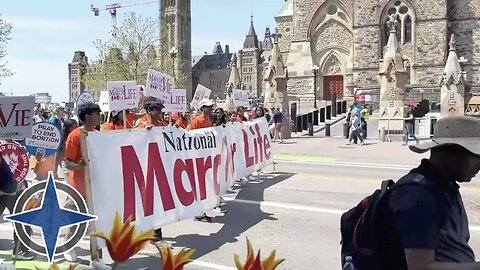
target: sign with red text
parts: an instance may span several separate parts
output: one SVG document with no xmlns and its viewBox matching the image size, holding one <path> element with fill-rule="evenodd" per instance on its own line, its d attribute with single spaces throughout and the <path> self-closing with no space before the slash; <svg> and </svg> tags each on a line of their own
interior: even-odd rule
<svg viewBox="0 0 480 270">
<path fill-rule="evenodd" d="M 248 108 L 249 107 L 248 92 L 247 90 L 233 89 L 233 102 L 236 107 L 242 106 L 246 108 Z"/>
<path fill-rule="evenodd" d="M 108 112 L 110 108 L 109 105 L 109 92 L 107 91 L 101 91 L 99 101 L 99 106 L 103 113 L 104 112 Z"/>
<path fill-rule="evenodd" d="M 145 97 L 152 96 L 158 98 L 164 102 L 168 101 L 170 99 L 171 93 L 174 88 L 174 81 L 172 77 L 166 74 L 151 69 L 148 70 L 147 80 L 144 91 Z"/>
<path fill-rule="evenodd" d="M 109 96 L 109 111 L 121 111 L 121 110 L 137 108 L 140 98 L 139 90 L 135 81 L 107 81 L 107 89 Z"/>
<path fill-rule="evenodd" d="M 194 95 L 191 103 L 194 108 L 198 109 L 198 105 L 201 100 L 205 98 L 209 98 L 211 94 L 211 90 L 204 86 L 200 84 L 198 84 Z"/>
<path fill-rule="evenodd" d="M 29 167 L 29 159 L 26 151 L 21 145 L 13 143 L 9 143 L 0 145 L 0 153 L 2 157 L 11 170 L 14 177 L 17 182 L 22 182 L 26 177 L 28 173 Z"/>
<path fill-rule="evenodd" d="M 174 89 L 172 92 L 171 97 L 169 101 L 164 103 L 165 109 L 164 107 L 163 111 L 168 112 L 187 112 L 187 104 L 186 89 Z"/>
<path fill-rule="evenodd" d="M 125 219 L 132 215 L 138 230 L 142 231 L 163 226 L 180 220 L 192 218 L 217 205 L 222 194 L 232 185 L 234 180 L 247 176 L 270 163 L 273 159 L 267 122 L 264 118 L 244 123 L 228 124 L 224 127 L 218 127 L 188 131 L 173 127 L 163 127 L 113 132 L 90 132 L 86 138 L 89 160 L 89 170 L 93 196 L 94 212 L 98 216 L 97 231 L 110 231 L 112 226 L 115 213 L 119 212 Z M 105 153 L 109 153 L 109 158 L 105 160 Z M 111 170 L 105 170 L 105 168 L 116 168 Z"/>
<path fill-rule="evenodd" d="M 35 98 L 32 96 L 20 96 L 6 97 L 0 97 L 0 139 L 18 139 L 28 137 L 30 137 L 33 123 L 32 117 L 33 118 L 35 103 Z"/>
</svg>

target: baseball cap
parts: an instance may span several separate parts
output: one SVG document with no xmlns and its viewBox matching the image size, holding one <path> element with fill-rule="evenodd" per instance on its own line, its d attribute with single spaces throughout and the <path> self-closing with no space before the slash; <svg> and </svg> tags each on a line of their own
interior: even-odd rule
<svg viewBox="0 0 480 270">
<path fill-rule="evenodd" d="M 212 101 L 209 99 L 205 99 L 207 98 L 203 99 L 199 102 L 199 108 L 205 107 L 209 107 L 214 105 L 213 101 Z"/>
</svg>

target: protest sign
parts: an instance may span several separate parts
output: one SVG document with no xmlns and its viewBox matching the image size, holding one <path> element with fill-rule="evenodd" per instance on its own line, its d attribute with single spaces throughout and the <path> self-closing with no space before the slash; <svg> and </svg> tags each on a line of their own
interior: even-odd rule
<svg viewBox="0 0 480 270">
<path fill-rule="evenodd" d="M 164 105 L 165 107 L 163 111 L 168 112 L 186 112 L 187 110 L 187 104 L 186 89 L 174 89 L 172 92 L 171 98 L 169 102 L 165 102 Z"/>
<path fill-rule="evenodd" d="M 0 152 L 4 160 L 9 167 L 12 172 L 14 177 L 17 182 L 22 182 L 26 177 L 28 173 L 29 167 L 29 159 L 27 154 L 24 148 L 18 144 L 12 143 L 9 143 L 0 145 Z"/>
<path fill-rule="evenodd" d="M 88 92 L 84 92 L 78 96 L 76 103 L 76 109 L 78 113 L 78 111 L 81 106 L 87 105 L 85 104 L 90 104 L 94 103 L 94 100 L 92 95 Z"/>
<path fill-rule="evenodd" d="M 109 106 L 109 92 L 107 91 L 101 91 L 99 102 L 99 106 L 103 113 L 104 112 L 108 112 L 110 107 Z"/>
<path fill-rule="evenodd" d="M 30 137 L 26 138 L 25 143 L 28 153 L 35 156 L 42 157 L 47 157 L 53 155 L 57 150 L 60 145 L 61 141 L 61 134 L 57 127 L 50 123 L 46 122 L 42 122 L 34 125 L 32 129 L 32 133 Z"/>
<path fill-rule="evenodd" d="M 131 215 L 140 231 L 155 228 L 184 219 L 192 218 L 217 205 L 222 194 L 232 185 L 234 180 L 247 176 L 270 163 L 273 158 L 271 151 L 269 131 L 265 117 L 254 121 L 198 130 L 188 132 L 180 128 L 168 127 L 112 132 L 90 132 L 86 138 L 89 161 L 88 170 L 91 181 L 95 214 L 98 215 L 97 231 L 110 231 L 115 213 L 119 212 L 125 220 Z M 105 160 L 105 153 L 109 153 L 109 158 Z M 114 170 L 105 170 L 105 168 L 117 168 Z"/>
<path fill-rule="evenodd" d="M 248 108 L 249 105 L 248 94 L 247 90 L 233 89 L 233 102 L 236 107 L 241 106 Z"/>
<path fill-rule="evenodd" d="M 138 85 L 139 93 L 140 96 L 139 101 L 137 108 L 140 110 L 143 109 L 144 105 L 144 98 L 145 100 L 144 90 L 145 86 L 141 85 Z"/>
<path fill-rule="evenodd" d="M 148 72 L 146 86 L 144 90 L 145 97 L 152 96 L 158 98 L 164 102 L 168 101 L 170 99 L 171 93 L 174 88 L 174 81 L 172 77 L 166 74 L 154 70 L 149 68 Z"/>
<path fill-rule="evenodd" d="M 0 97 L 0 139 L 21 139 L 30 136 L 33 123 L 33 117 L 35 104 L 35 100 L 33 96 L 20 97 L 20 96 L 9 97 Z"/>
<path fill-rule="evenodd" d="M 107 89 L 109 97 L 108 102 L 109 100 L 109 111 L 121 111 L 121 110 L 137 108 L 140 97 L 139 90 L 135 81 L 107 81 Z"/>
<path fill-rule="evenodd" d="M 201 100 L 205 98 L 209 98 L 211 93 L 211 90 L 200 84 L 198 84 L 194 95 L 191 103 L 193 107 L 198 109 L 198 105 Z"/>
</svg>

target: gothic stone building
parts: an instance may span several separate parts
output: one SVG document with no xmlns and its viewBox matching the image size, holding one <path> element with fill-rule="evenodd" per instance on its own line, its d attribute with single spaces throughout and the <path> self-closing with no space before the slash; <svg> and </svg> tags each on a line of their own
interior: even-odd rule
<svg viewBox="0 0 480 270">
<path fill-rule="evenodd" d="M 86 87 L 84 83 L 82 82 L 83 76 L 87 73 L 88 59 L 84 51 L 75 51 L 73 57 L 72 62 L 68 64 L 69 80 L 69 102 L 75 102 L 77 98 L 81 93 L 85 91 Z"/>
<path fill-rule="evenodd" d="M 290 94 L 301 98 L 312 99 L 314 80 L 312 66 L 316 65 L 320 68 L 317 80 L 318 96 L 328 99 L 332 91 L 341 97 L 346 96 L 353 97 L 355 89 L 379 89 L 379 61 L 383 56 L 383 52 L 388 39 L 387 16 L 391 14 L 397 14 L 398 26 L 397 32 L 401 52 L 407 68 L 407 91 L 423 89 L 426 93 L 431 92 L 433 97 L 440 92 L 439 82 L 447 59 L 449 38 L 453 32 L 456 36 L 459 57 L 465 57 L 469 61 L 462 66 L 467 74 L 467 89 L 476 89 L 480 83 L 480 0 L 286 0 L 282 9 L 275 17 L 278 29 L 281 34 L 280 49 L 287 66 L 289 75 L 288 90 Z"/>
</svg>

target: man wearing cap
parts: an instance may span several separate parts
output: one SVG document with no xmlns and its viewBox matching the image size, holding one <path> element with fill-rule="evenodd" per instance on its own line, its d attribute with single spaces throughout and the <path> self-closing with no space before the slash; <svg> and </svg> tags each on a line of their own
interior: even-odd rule
<svg viewBox="0 0 480 270">
<path fill-rule="evenodd" d="M 138 128 L 150 128 L 154 126 L 166 126 L 166 125 L 163 120 L 162 114 L 162 110 L 164 107 L 163 103 L 157 98 L 149 96 L 145 98 L 144 104 L 144 108 L 147 114 L 136 123 L 135 127 Z"/>
<path fill-rule="evenodd" d="M 430 158 L 422 160 L 420 165 L 403 177 L 392 187 L 384 217 L 386 230 L 378 230 L 384 232 L 382 239 L 387 242 L 386 249 L 381 250 L 389 255 L 383 254 L 384 262 L 384 269 L 406 269 L 413 270 L 426 269 L 459 270 L 480 269 L 480 263 L 475 262 L 474 253 L 468 242 L 470 237 L 467 215 L 460 195 L 458 183 L 470 182 L 480 169 L 480 120 L 470 117 L 459 116 L 443 118 L 437 122 L 432 141 L 408 147 L 416 153 L 424 153 L 430 150 Z"/>
<path fill-rule="evenodd" d="M 204 128 L 213 127 L 213 123 L 211 119 L 211 116 L 213 111 L 213 107 L 214 103 L 209 99 L 202 99 L 199 103 L 199 107 L 202 114 L 198 115 L 192 120 L 190 124 L 187 128 L 187 130 L 191 130 Z"/>
</svg>

